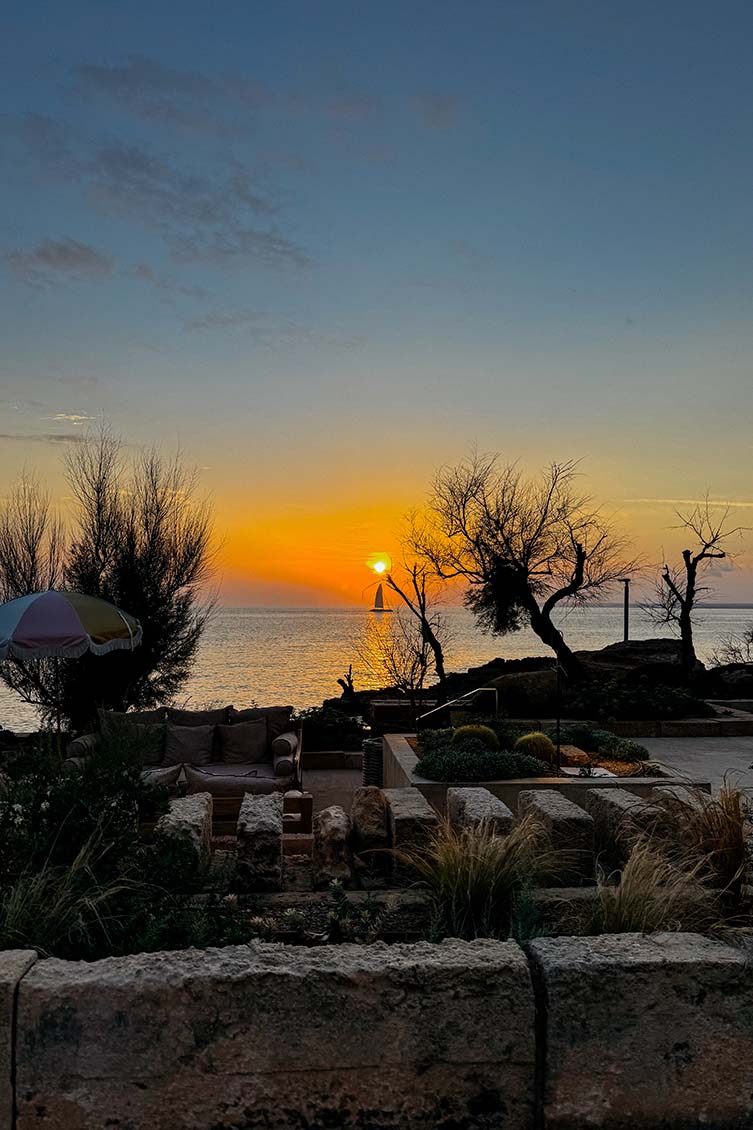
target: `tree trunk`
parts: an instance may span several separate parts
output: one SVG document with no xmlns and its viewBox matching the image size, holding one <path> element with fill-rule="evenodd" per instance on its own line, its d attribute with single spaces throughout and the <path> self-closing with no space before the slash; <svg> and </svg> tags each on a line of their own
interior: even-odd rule
<svg viewBox="0 0 753 1130">
<path fill-rule="evenodd" d="M 691 555 L 690 550 L 684 550 L 683 555 L 686 573 L 686 585 L 684 597 L 680 602 L 680 607 L 678 619 L 681 641 L 681 664 L 685 682 L 690 685 L 693 675 L 697 659 L 694 647 L 693 636 L 692 615 L 696 596 L 697 562 Z"/>
<path fill-rule="evenodd" d="M 422 632 L 424 641 L 428 644 L 432 652 L 438 683 L 438 704 L 441 705 L 447 701 L 447 684 L 442 645 L 436 636 L 427 620 L 422 618 Z"/>
<path fill-rule="evenodd" d="M 581 663 L 566 643 L 562 635 L 553 623 L 548 613 L 540 611 L 534 600 L 529 610 L 529 617 L 532 629 L 537 634 L 544 644 L 553 650 L 566 677 L 574 683 L 584 678 L 584 670 Z"/>
</svg>

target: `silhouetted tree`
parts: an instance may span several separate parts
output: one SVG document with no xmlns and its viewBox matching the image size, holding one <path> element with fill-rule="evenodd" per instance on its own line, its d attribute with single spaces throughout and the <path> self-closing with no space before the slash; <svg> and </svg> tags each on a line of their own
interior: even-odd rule
<svg viewBox="0 0 753 1130">
<path fill-rule="evenodd" d="M 576 678 L 583 674 L 579 663 L 551 618 L 554 611 L 563 601 L 584 605 L 596 599 L 636 564 L 625 558 L 626 540 L 617 535 L 588 498 L 575 491 L 576 466 L 574 462 L 554 463 L 538 478 L 525 479 L 515 464 L 498 466 L 498 458 L 473 455 L 455 467 L 445 468 L 437 474 L 424 523 L 415 527 L 412 549 L 443 579 L 458 578 L 467 584 L 465 600 L 484 630 L 500 635 L 515 631 L 527 623 L 557 657 L 568 677 Z"/>
<path fill-rule="evenodd" d="M 211 572 L 211 519 L 208 505 L 196 499 L 194 474 L 184 468 L 179 457 L 167 461 L 154 450 L 140 454 L 126 467 L 123 448 L 106 430 L 99 435 L 76 446 L 66 460 L 66 475 L 75 506 L 66 539 L 46 497 L 33 480 L 21 484 L 0 513 L 0 591 L 4 600 L 45 588 L 58 587 L 103 597 L 140 619 L 144 642 L 132 652 L 118 651 L 99 657 L 90 655 L 59 663 L 59 683 L 54 659 L 25 663 L 10 659 L 0 663 L 0 679 L 49 717 L 59 699 L 62 713 L 77 729 L 89 723 L 98 705 L 110 708 L 145 707 L 172 700 L 188 678 L 212 602 L 201 595 Z"/>
<path fill-rule="evenodd" d="M 729 526 L 729 507 L 717 508 L 719 515 L 715 518 L 713 506 L 707 497 L 686 514 L 676 512 L 680 525 L 675 528 L 683 529 L 693 542 L 693 547 L 684 549 L 681 554 L 682 565 L 672 566 L 665 562 L 661 567 L 655 583 L 656 604 L 643 606 L 655 624 L 670 624 L 679 631 L 682 669 L 686 681 L 691 681 L 697 661 L 693 637 L 693 614 L 699 600 L 711 593 L 710 587 L 702 583 L 701 578 L 711 562 L 727 558 L 730 554 L 722 547 L 731 537 L 742 534 L 744 528 Z"/>
<path fill-rule="evenodd" d="M 440 704 L 447 701 L 447 682 L 444 661 L 444 643 L 447 637 L 447 625 L 435 606 L 436 593 L 432 584 L 434 575 L 428 562 L 408 558 L 396 569 L 392 568 L 386 578 L 386 584 L 402 601 L 405 607 L 416 620 L 421 639 L 431 652 L 438 685 L 437 699 Z"/>
</svg>

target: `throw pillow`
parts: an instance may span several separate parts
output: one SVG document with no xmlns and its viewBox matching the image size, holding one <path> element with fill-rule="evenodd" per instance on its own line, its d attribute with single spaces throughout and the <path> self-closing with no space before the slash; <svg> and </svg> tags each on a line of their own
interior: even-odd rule
<svg viewBox="0 0 753 1130">
<path fill-rule="evenodd" d="M 217 728 L 219 736 L 220 752 L 222 761 L 231 764 L 254 764 L 268 759 L 268 738 L 266 717 L 228 725 L 219 725 Z"/>
<path fill-rule="evenodd" d="M 211 725 L 195 726 L 179 726 L 168 723 L 164 758 L 162 764 L 166 766 L 184 764 L 198 766 L 210 764 L 212 760 L 213 744 L 215 727 Z"/>
<path fill-rule="evenodd" d="M 293 711 L 293 706 L 274 706 L 272 707 L 253 707 L 239 711 L 231 707 L 229 713 L 229 723 L 234 724 L 246 721 L 259 719 L 263 717 L 267 719 L 268 737 L 270 742 L 290 728 L 290 721 Z"/>
<path fill-rule="evenodd" d="M 185 727 L 196 727 L 210 725 L 214 726 L 226 723 L 228 719 L 228 712 L 231 708 L 227 707 L 207 710 L 191 710 L 167 707 L 167 719 L 170 724 Z"/>
</svg>

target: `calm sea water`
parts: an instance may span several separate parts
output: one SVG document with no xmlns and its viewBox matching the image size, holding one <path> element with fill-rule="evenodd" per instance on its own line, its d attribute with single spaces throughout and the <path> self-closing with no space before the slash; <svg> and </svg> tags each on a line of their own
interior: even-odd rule
<svg viewBox="0 0 753 1130">
<path fill-rule="evenodd" d="M 193 675 L 183 695 L 188 704 L 233 703 L 240 708 L 253 700 L 259 703 L 286 702 L 300 708 L 318 704 L 324 699 L 341 693 L 336 681 L 352 661 L 357 690 L 384 685 L 384 677 L 367 667 L 362 658 L 373 646 L 374 617 L 362 609 L 240 608 L 219 608 L 205 634 Z M 450 635 L 446 649 L 448 670 L 461 671 L 499 656 L 513 658 L 547 653 L 530 629 L 500 639 L 480 634 L 470 613 L 459 607 L 445 611 Z M 596 649 L 622 638 L 622 608 L 605 606 L 565 611 L 557 620 L 573 649 Z M 699 610 L 695 632 L 696 648 L 700 658 L 706 661 L 723 640 L 740 635 L 753 621 L 753 607 L 724 607 Z M 25 731 L 36 726 L 36 712 L 5 689 L 0 687 L 0 725 Z M 631 638 L 638 639 L 672 634 L 658 630 L 637 607 L 631 610 Z"/>
</svg>

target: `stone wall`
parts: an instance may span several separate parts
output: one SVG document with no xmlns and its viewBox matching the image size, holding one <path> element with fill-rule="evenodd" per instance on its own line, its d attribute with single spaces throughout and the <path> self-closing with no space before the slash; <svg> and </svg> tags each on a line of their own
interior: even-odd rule
<svg viewBox="0 0 753 1130">
<path fill-rule="evenodd" d="M 536 939 L 527 946 L 491 941 L 307 948 L 262 944 L 216 950 L 140 955 L 95 962 L 37 961 L 23 950 L 0 955 L 0 985 L 5 1005 L 0 1023 L 0 1130 L 243 1130 L 434 1130 L 437 1126 L 462 1130 L 640 1130 L 748 1127 L 753 1123 L 753 969 L 742 952 L 693 934 Z"/>
</svg>

